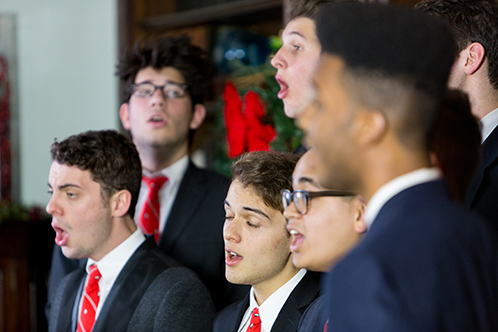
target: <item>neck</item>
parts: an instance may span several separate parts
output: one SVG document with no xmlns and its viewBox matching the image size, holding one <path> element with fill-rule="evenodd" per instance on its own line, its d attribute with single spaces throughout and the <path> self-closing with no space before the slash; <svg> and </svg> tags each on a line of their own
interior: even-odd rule
<svg viewBox="0 0 498 332">
<path fill-rule="evenodd" d="M 391 148 L 383 152 L 373 150 L 365 164 L 368 166 L 361 175 L 363 185 L 359 192 L 368 201 L 383 185 L 400 176 L 411 172 L 421 168 L 430 167 L 429 153 L 423 149 L 418 150 L 404 149 L 395 149 Z"/>
<path fill-rule="evenodd" d="M 468 76 L 462 91 L 468 94 L 472 112 L 475 117 L 480 120 L 488 114 L 498 107 L 498 90 L 494 89 L 490 83 L 485 71 L 476 75 Z"/>
<path fill-rule="evenodd" d="M 111 229 L 109 236 L 106 241 L 105 245 L 99 251 L 94 253 L 90 258 L 95 261 L 99 261 L 110 252 L 126 240 L 130 236 L 136 231 L 137 227 L 133 219 L 130 216 L 126 215 L 122 217 L 113 217 Z"/>
<path fill-rule="evenodd" d="M 286 283 L 296 275 L 299 270 L 292 264 L 292 260 L 289 260 L 291 264 L 287 264 L 283 271 L 278 275 L 270 279 L 257 284 L 253 285 L 255 298 L 258 305 L 262 305 L 271 295 Z"/>
<path fill-rule="evenodd" d="M 170 166 L 182 158 L 187 154 L 188 150 L 187 146 L 185 146 L 175 150 L 170 149 L 166 147 L 154 147 L 148 146 L 144 147 L 140 147 L 136 146 L 139 153 L 142 165 L 142 168 L 150 172 L 157 172 L 165 168 Z"/>
</svg>

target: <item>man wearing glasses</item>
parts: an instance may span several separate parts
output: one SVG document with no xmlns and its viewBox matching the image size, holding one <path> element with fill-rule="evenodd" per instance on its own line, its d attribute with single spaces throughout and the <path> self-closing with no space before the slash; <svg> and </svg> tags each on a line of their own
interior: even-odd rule
<svg viewBox="0 0 498 332">
<path fill-rule="evenodd" d="M 319 295 L 320 274 L 311 272 L 295 267 L 292 262 L 292 253 L 290 249 L 291 237 L 286 228 L 286 220 L 283 214 L 283 205 L 280 190 L 292 188 L 291 178 L 298 156 L 290 153 L 272 152 L 254 152 L 245 155 L 232 166 L 233 180 L 225 201 L 226 220 L 223 233 L 225 241 L 226 259 L 226 277 L 231 283 L 252 285 L 251 289 L 244 299 L 229 306 L 219 313 L 214 324 L 214 332 L 261 332 L 280 331 L 291 332 L 296 331 L 300 318 L 307 308 Z"/>
<path fill-rule="evenodd" d="M 228 190 L 229 180 L 213 172 L 195 167 L 188 155 L 193 132 L 200 127 L 205 117 L 204 97 L 206 93 L 209 63 L 206 52 L 190 43 L 187 37 L 164 36 L 141 43 L 137 42 L 134 47 L 123 55 L 117 67 L 117 74 L 123 82 L 125 102 L 121 105 L 119 113 L 124 129 L 129 130 L 140 156 L 143 169 L 143 179 L 135 215 L 135 221 L 145 233 L 153 236 L 161 249 L 180 263 L 195 271 L 209 290 L 218 310 L 247 293 L 247 288 L 229 284 L 224 277 L 224 257 L 222 231 L 223 225 L 223 201 Z M 51 280 L 67 273 L 66 265 L 57 262 L 61 255 L 59 250 L 54 256 L 55 269 L 51 273 Z M 242 288 L 239 295 L 236 287 Z"/>
<path fill-rule="evenodd" d="M 363 200 L 352 192 L 324 189 L 317 180 L 317 166 L 316 153 L 315 149 L 310 149 L 299 159 L 292 176 L 294 193 L 287 190 L 282 190 L 282 199 L 285 207 L 284 216 L 288 219 L 287 229 L 292 236 L 292 241 L 290 248 L 293 253 L 293 262 L 296 267 L 319 272 L 327 272 L 361 240 L 366 230 L 365 224 L 363 220 L 364 206 Z M 327 320 L 322 314 L 324 307 L 324 294 L 310 305 L 301 320 L 298 331 L 323 331 Z"/>
</svg>

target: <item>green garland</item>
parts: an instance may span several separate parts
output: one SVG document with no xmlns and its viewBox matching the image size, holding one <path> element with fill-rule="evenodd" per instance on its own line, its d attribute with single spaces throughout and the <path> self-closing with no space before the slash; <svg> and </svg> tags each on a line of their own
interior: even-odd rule
<svg viewBox="0 0 498 332">
<path fill-rule="evenodd" d="M 232 62 L 231 66 L 232 72 L 231 79 L 235 84 L 240 96 L 244 96 L 250 89 L 259 94 L 265 104 L 266 115 L 262 122 L 272 124 L 277 134 L 276 138 L 270 144 L 271 149 L 277 151 L 293 151 L 300 146 L 303 135 L 302 131 L 297 128 L 293 119 L 288 118 L 285 114 L 282 101 L 277 97 L 280 87 L 275 79 L 276 70 L 271 64 L 269 58 L 264 65 L 256 66 L 247 66 L 240 62 Z M 220 97 L 219 106 L 220 111 L 217 114 L 217 129 L 215 135 L 215 140 L 217 143 L 215 149 L 215 156 L 212 167 L 218 172 L 230 177 L 230 168 L 234 160 L 228 158 L 227 150 L 226 131 L 224 121 L 223 102 Z M 281 44 L 279 37 L 271 37 L 271 43 L 274 53 L 278 50 Z"/>
</svg>

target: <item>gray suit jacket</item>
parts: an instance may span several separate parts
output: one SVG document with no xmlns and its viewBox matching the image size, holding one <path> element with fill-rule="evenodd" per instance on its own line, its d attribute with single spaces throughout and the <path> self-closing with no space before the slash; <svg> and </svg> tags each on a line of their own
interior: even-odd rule
<svg viewBox="0 0 498 332">
<path fill-rule="evenodd" d="M 299 323 L 297 332 L 323 332 L 327 320 L 324 314 L 325 306 L 325 295 L 321 295 L 312 302 L 308 307 L 304 313 Z"/>
<path fill-rule="evenodd" d="M 199 277 L 210 292 L 216 307 L 219 310 L 231 303 L 242 298 L 250 290 L 247 286 L 230 284 L 225 277 L 225 256 L 223 234 L 223 228 L 225 212 L 223 203 L 227 193 L 230 180 L 212 171 L 198 168 L 190 161 L 163 231 L 159 240 L 158 246 L 161 250 L 181 264 L 193 270 Z M 57 288 L 57 284 L 64 276 L 85 264 L 86 260 L 70 260 L 63 255 L 59 246 L 54 246 L 48 289 L 47 317 L 52 305 L 52 299 Z"/>
<path fill-rule="evenodd" d="M 210 330 L 215 311 L 208 291 L 195 274 L 188 268 L 180 267 L 171 259 L 159 250 L 152 238 L 148 238 L 137 250 L 128 261 L 118 276 L 107 298 L 95 323 L 92 332 L 113 331 L 154 331 L 189 332 L 193 331 L 204 332 Z M 84 268 L 79 268 L 63 278 L 56 291 L 49 319 L 49 332 L 71 332 L 76 330 L 78 311 L 78 306 L 82 291 L 86 273 Z"/>
</svg>

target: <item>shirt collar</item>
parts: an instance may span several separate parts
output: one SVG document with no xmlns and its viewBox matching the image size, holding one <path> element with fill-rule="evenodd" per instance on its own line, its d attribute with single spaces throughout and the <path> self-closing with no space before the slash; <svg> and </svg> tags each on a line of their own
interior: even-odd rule
<svg viewBox="0 0 498 332">
<path fill-rule="evenodd" d="M 168 183 L 173 186 L 181 181 L 187 169 L 189 161 L 188 155 L 186 155 L 171 165 L 157 172 L 150 172 L 144 169 L 142 174 L 148 177 L 152 177 L 160 175 L 168 176 Z"/>
<path fill-rule="evenodd" d="M 480 120 L 481 128 L 481 142 L 482 144 L 485 140 L 491 133 L 496 127 L 498 124 L 498 108 L 489 113 L 488 114 Z"/>
<path fill-rule="evenodd" d="M 87 273 L 89 273 L 89 269 L 91 265 L 96 264 L 102 276 L 102 279 L 107 282 L 111 282 L 110 288 L 126 263 L 140 245 L 145 241 L 145 237 L 140 229 L 137 226 L 137 230 L 133 233 L 124 241 L 106 255 L 99 261 L 97 262 L 89 258 L 87 262 L 86 269 Z"/>
<path fill-rule="evenodd" d="M 366 208 L 364 220 L 368 229 L 371 227 L 376 217 L 383 206 L 393 197 L 402 191 L 413 186 L 438 179 L 442 177 L 441 171 L 437 168 L 422 168 L 417 170 L 416 170 L 400 176 L 383 185 L 372 197 L 368 203 Z"/>
<path fill-rule="evenodd" d="M 250 294 L 250 298 L 249 313 L 256 307 L 258 306 L 262 324 L 262 331 L 270 331 L 278 315 L 289 296 L 297 285 L 302 279 L 307 271 L 304 269 L 300 269 L 296 275 L 283 285 L 276 291 L 259 307 L 254 295 L 254 288 L 251 288 Z"/>
</svg>

